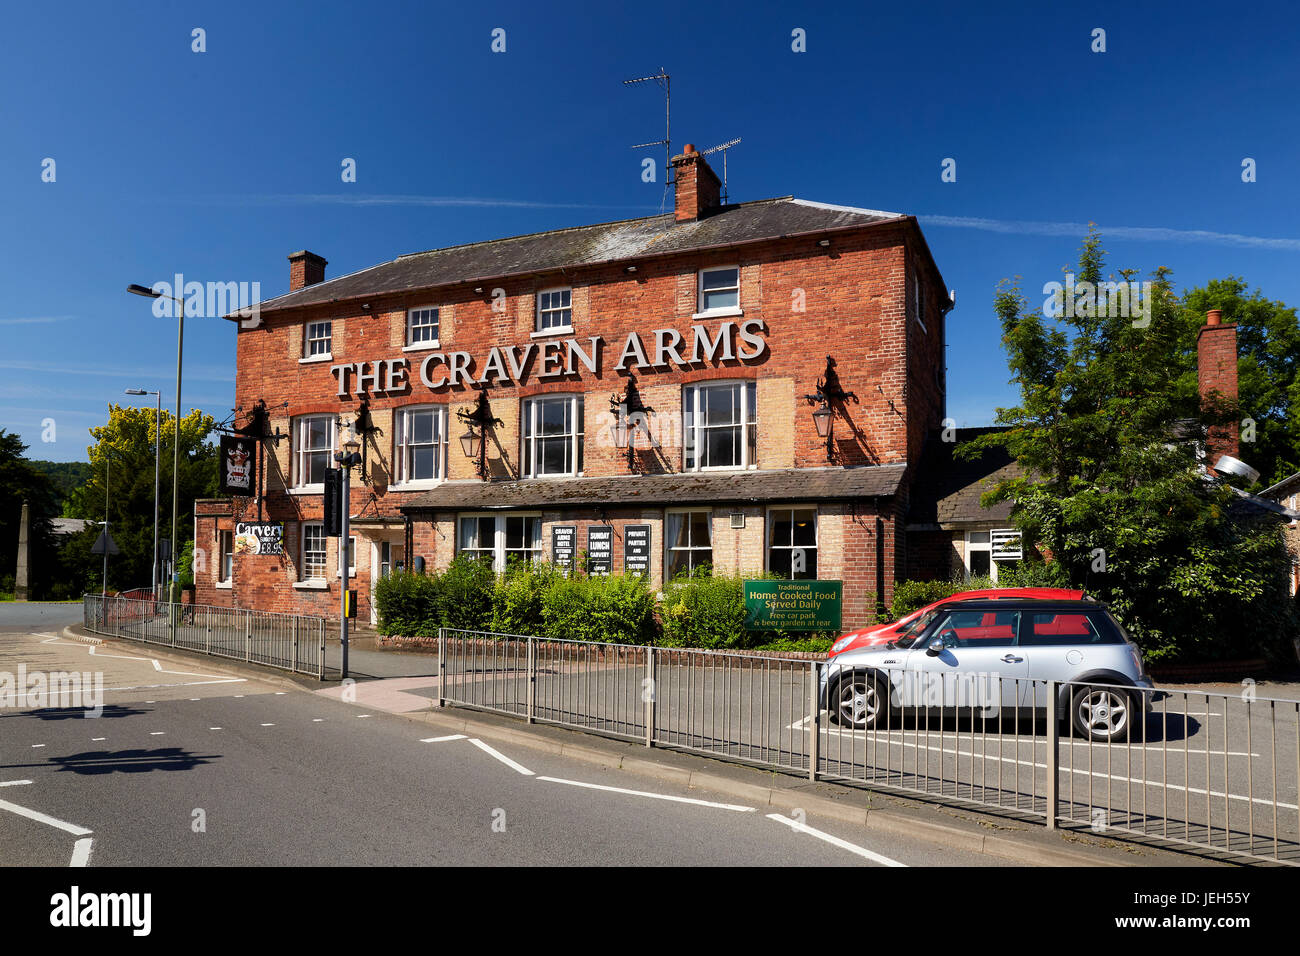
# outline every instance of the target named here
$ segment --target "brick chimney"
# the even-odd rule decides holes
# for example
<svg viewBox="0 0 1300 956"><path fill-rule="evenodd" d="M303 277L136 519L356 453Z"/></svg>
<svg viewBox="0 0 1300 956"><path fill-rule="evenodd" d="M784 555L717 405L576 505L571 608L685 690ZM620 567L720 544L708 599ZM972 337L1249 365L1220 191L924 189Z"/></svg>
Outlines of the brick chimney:
<svg viewBox="0 0 1300 956"><path fill-rule="evenodd" d="M696 151L693 144L686 144L683 153L673 158L671 162L675 172L675 221L682 222L700 219L711 210L720 207L721 183L702 155Z"/></svg>
<svg viewBox="0 0 1300 956"><path fill-rule="evenodd" d="M1206 317L1206 324L1198 331L1198 377L1199 391L1203 401L1212 401L1215 396L1223 403L1235 404L1238 398L1238 354L1236 324L1223 324L1221 310L1209 310ZM1225 425L1217 425L1210 428L1207 441L1207 453L1210 467L1222 455L1239 456L1239 424L1235 420Z"/></svg>
<svg viewBox="0 0 1300 956"><path fill-rule="evenodd" d="M290 291L296 291L310 285L318 283L324 280L327 260L306 250L302 250L288 256L290 264Z"/></svg>

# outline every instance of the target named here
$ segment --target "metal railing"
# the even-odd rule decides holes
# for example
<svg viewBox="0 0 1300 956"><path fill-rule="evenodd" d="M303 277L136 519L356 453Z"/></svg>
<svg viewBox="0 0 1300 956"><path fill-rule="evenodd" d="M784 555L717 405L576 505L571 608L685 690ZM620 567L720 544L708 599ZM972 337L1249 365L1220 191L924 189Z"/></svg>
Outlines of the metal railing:
<svg viewBox="0 0 1300 956"><path fill-rule="evenodd" d="M1300 866L1300 701L1194 691L1141 691L1130 687L875 668L870 674L839 670L831 663L734 653L571 641L442 629L439 635L439 702L488 710L527 720L551 723L827 780L988 809L1103 837L1132 837L1259 860ZM863 679L845 695L836 694L840 677Z"/></svg>
<svg viewBox="0 0 1300 956"><path fill-rule="evenodd" d="M195 651L213 656L258 663L323 679L327 670L325 654L328 622L320 618L243 609L94 595L83 596L83 626L95 633Z"/></svg>

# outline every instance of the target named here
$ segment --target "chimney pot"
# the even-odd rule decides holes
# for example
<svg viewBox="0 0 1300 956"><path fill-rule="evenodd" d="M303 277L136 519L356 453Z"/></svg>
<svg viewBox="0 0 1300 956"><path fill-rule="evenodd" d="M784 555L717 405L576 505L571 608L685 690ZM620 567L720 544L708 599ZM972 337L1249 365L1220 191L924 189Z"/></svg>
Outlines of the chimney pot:
<svg viewBox="0 0 1300 956"><path fill-rule="evenodd" d="M1216 326L1221 324L1222 318L1222 311L1217 309L1207 311L1206 318L1206 324L1210 326Z"/></svg>

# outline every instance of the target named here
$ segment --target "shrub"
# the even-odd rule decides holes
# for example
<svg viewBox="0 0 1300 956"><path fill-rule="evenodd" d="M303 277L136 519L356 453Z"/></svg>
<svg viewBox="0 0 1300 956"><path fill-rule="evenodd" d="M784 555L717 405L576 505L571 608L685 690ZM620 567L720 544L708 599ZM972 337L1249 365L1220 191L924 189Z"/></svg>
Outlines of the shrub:
<svg viewBox="0 0 1300 956"><path fill-rule="evenodd" d="M396 570L375 582L374 597L378 619L377 628L380 634L406 636L436 636L441 619L440 581L438 576L407 570Z"/></svg>
<svg viewBox="0 0 1300 956"><path fill-rule="evenodd" d="M783 637L760 645L755 649L761 651L792 651L823 653L828 652L835 638L816 636L808 636L806 637Z"/></svg>
<svg viewBox="0 0 1300 956"><path fill-rule="evenodd" d="M564 578L557 575L545 591L542 600L543 634L547 639L565 639L615 643L640 644L649 643L654 637L654 598L641 575L616 575L595 577L575 576Z"/></svg>
<svg viewBox="0 0 1300 956"><path fill-rule="evenodd" d="M890 608L895 620L900 618L926 605L949 596L964 588L951 582L933 580L929 581L904 581L896 584Z"/></svg>
<svg viewBox="0 0 1300 956"><path fill-rule="evenodd" d="M665 586L661 611L663 626L663 643L668 646L731 649L748 647L751 634L743 628L746 614L741 578L693 576L676 578Z"/></svg>
<svg viewBox="0 0 1300 956"><path fill-rule="evenodd" d="M1060 563L1026 559L1019 562L1005 564L999 569L1000 586L1009 587L1068 587L1068 581L1063 567Z"/></svg>
<svg viewBox="0 0 1300 956"><path fill-rule="evenodd" d="M439 621L446 627L468 630L491 630L493 622L493 595L496 583L496 576L488 559L459 554L452 561L446 570L438 576Z"/></svg>
<svg viewBox="0 0 1300 956"><path fill-rule="evenodd" d="M545 564L532 564L512 563L505 574L495 582L492 599L493 615L491 630L502 633L536 636L542 634L545 626L544 609L546 594L563 577L553 566Z"/></svg>

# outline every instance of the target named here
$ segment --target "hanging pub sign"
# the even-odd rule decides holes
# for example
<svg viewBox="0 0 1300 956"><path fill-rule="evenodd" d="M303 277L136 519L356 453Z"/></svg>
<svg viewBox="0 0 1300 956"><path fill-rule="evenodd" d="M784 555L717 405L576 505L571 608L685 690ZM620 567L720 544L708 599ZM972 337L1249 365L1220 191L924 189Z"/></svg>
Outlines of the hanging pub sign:
<svg viewBox="0 0 1300 956"><path fill-rule="evenodd" d="M256 487L256 440L247 436L223 435L220 439L220 491L224 494L244 496L254 495Z"/></svg>
<svg viewBox="0 0 1300 956"><path fill-rule="evenodd" d="M284 522L252 523L248 522L237 522L235 528L234 553L252 555L283 555Z"/></svg>

